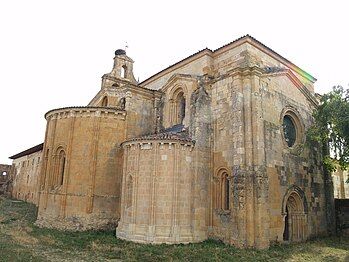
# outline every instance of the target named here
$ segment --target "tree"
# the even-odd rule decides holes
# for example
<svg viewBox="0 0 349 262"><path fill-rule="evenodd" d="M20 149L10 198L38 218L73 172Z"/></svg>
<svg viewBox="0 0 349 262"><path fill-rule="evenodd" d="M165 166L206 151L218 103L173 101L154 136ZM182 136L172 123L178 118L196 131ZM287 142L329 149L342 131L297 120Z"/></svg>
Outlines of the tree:
<svg viewBox="0 0 349 262"><path fill-rule="evenodd" d="M329 173L335 171L338 165L341 169L346 170L349 166L349 89L345 90L340 86L334 86L332 91L322 96L318 107L313 114L315 122L310 128L307 133L308 139L311 143L316 143L320 144L324 158L323 162L324 166Z"/></svg>

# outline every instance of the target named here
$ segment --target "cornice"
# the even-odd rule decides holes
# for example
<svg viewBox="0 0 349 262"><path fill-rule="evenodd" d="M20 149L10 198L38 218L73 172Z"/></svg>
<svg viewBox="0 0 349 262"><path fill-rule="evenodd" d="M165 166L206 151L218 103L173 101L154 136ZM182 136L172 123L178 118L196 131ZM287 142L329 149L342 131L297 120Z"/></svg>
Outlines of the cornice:
<svg viewBox="0 0 349 262"><path fill-rule="evenodd" d="M103 107L98 107L89 106L85 107L67 107L55 109L48 111L45 115L45 120L56 119L68 118L75 117L109 117L116 118L125 119L126 113L124 110L119 109L115 108Z"/></svg>

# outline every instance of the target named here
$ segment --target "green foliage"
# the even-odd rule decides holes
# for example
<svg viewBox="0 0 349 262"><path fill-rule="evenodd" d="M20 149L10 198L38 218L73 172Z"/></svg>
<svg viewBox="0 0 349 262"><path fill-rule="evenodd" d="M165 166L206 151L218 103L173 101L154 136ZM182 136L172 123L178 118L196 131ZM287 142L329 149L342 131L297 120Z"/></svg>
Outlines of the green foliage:
<svg viewBox="0 0 349 262"><path fill-rule="evenodd" d="M342 169L346 170L349 166L349 89L345 90L340 86L335 86L332 91L322 96L320 100L320 104L313 114L315 121L312 127L308 130L307 134L308 140L313 143L317 143L322 147L324 156L324 167L330 172L335 171L337 164Z"/></svg>
<svg viewBox="0 0 349 262"><path fill-rule="evenodd" d="M330 157L327 155L326 155L323 160L323 164L327 171L331 172L335 172L337 168L336 162Z"/></svg>

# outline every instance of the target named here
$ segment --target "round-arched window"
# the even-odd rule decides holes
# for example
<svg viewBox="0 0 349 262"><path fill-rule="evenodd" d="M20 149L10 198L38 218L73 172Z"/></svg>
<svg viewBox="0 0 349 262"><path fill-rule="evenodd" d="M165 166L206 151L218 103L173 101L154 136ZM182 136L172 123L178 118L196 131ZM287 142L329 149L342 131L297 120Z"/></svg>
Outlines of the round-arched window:
<svg viewBox="0 0 349 262"><path fill-rule="evenodd" d="M288 146L291 147L295 144L297 137L297 130L295 124L293 120L289 115L285 115L283 119L283 128L284 138Z"/></svg>

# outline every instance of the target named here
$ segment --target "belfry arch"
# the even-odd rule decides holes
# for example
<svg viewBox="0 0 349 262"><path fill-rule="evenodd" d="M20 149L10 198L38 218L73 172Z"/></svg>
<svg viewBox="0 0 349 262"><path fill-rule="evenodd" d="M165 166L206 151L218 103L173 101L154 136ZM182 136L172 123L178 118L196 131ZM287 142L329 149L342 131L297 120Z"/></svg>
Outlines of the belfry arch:
<svg viewBox="0 0 349 262"><path fill-rule="evenodd" d="M307 221L307 206L305 197L303 192L300 188L296 186L292 186L287 192L284 197L283 201L282 212L284 220L283 235L283 240L285 241L296 242L306 240L307 236L307 227L306 229Z"/></svg>

